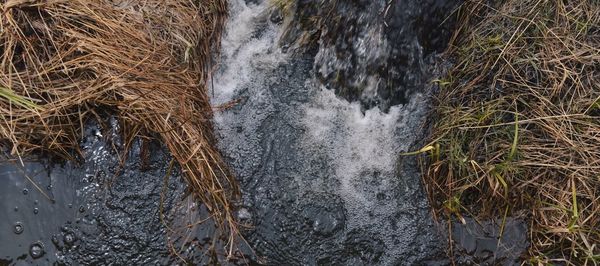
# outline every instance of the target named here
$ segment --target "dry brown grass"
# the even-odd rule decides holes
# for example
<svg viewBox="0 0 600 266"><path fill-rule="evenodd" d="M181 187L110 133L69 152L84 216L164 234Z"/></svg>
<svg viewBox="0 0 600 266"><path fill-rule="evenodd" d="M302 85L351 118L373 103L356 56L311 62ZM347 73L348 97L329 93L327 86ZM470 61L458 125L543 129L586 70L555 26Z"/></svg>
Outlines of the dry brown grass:
<svg viewBox="0 0 600 266"><path fill-rule="evenodd" d="M227 15L227 4L225 0L146 0L140 1L118 0L64 0L34 1L11 0L1 1L2 17L0 28L0 137L3 147L10 149L13 155L20 156L34 152L47 151L69 158L77 151L83 121L101 109L113 110L131 134L128 139L145 131L158 135L179 163L193 193L210 211L212 218L226 236L228 254L232 254L234 238L239 234L233 217L232 202L240 194L235 179L230 175L214 145L211 122L212 111L207 94L206 84L212 69L211 58L219 48L221 31Z"/></svg>
<svg viewBox="0 0 600 266"><path fill-rule="evenodd" d="M460 10L460 26L451 42L448 54L456 63L445 79L439 81L441 89L436 98L432 142L425 150L429 151L424 178L431 201L438 213L443 211L451 216L459 216L465 213L479 217L501 217L506 214L525 214L530 222L531 247L529 253L530 262L535 264L562 263L573 265L600 265L600 2L593 0L574 1L522 0L491 1L469 0Z"/></svg>

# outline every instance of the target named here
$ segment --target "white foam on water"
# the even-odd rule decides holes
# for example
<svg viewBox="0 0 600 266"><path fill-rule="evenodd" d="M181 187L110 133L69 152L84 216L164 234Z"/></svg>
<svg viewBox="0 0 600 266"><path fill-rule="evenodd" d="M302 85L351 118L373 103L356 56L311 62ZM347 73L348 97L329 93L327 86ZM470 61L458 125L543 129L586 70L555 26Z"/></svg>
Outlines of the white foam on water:
<svg viewBox="0 0 600 266"><path fill-rule="evenodd" d="M376 201L371 192L365 192L361 182L364 177L376 173L380 177L376 186L385 187L389 186L390 178L394 178L394 168L399 151L403 149L404 142L398 135L398 129L404 124L403 119L408 114L405 107L393 106L387 114L376 108L368 110L363 114L358 103L350 103L336 96L332 90L321 89L313 101L305 106L304 124L308 130L304 145L311 146L318 145L319 149L329 154L340 186L339 194L346 202L349 211L356 210L355 216L362 216L366 207L372 209L380 207L381 203Z"/></svg>
<svg viewBox="0 0 600 266"><path fill-rule="evenodd" d="M411 102L403 106L394 106L385 114L377 108L367 110L363 115L359 103L350 103L336 96L333 91L321 88L312 102L305 104L303 123L307 130L304 140L305 150L313 150L317 152L325 152L330 160L339 187L332 189L343 199L347 214L346 225L348 230L357 229L365 229L380 235L387 248L388 259L399 255L410 248L404 245L419 234L412 225L394 216L401 210L409 211L420 207L414 203L400 201L393 196L398 194L394 190L410 195L409 187L396 171L398 155L408 149L418 133L407 129L415 125L409 125L421 112L414 112L419 108L418 103L423 101L421 95L413 95ZM318 189L318 183L308 184L313 191ZM395 225L391 226L391 220L395 220Z"/></svg>
<svg viewBox="0 0 600 266"><path fill-rule="evenodd" d="M358 228L381 234L388 249L386 254L393 255L404 250L403 243L418 234L408 224L390 228L390 221L407 203L399 203L397 198L378 199L380 193L395 196L393 189L409 189L397 175L395 169L399 153L407 150L418 134L408 128L414 128L414 121L422 121L418 116L424 115L418 104L423 104L422 96L418 94L412 95L409 104L391 107L388 113L383 113L377 107L362 113L359 103L351 103L336 96L333 91L322 88L310 81L305 84L311 88L311 100L307 103L298 105L299 111L298 119L289 122L307 130L302 135L301 151L310 154L324 154L329 160L325 163L333 169L331 178L337 182L314 180L301 173L293 178L305 193L335 192L344 202L347 214L346 225L348 230ZM274 107L269 105L273 97L264 81L270 70L287 61L287 56L281 53L277 43L280 27L267 22L268 0L258 4L248 4L243 0L230 0L230 17L222 43L221 69L214 76L214 94L212 98L213 106L229 102L242 90L248 90L248 103L255 103L244 109L244 115L231 112L215 112L215 120L217 129L231 146L243 151L244 147L259 147L260 140L237 132L234 125L242 126L245 132L260 133L259 125ZM255 161L257 168L261 158L246 156L239 159ZM369 80L369 87L376 87L376 80Z"/></svg>
<svg viewBox="0 0 600 266"><path fill-rule="evenodd" d="M219 63L222 67L214 76L214 94L211 99L213 105L218 105L226 103L232 100L236 92L254 82L261 70L275 66L281 62L285 57L277 46L279 31L277 27L267 22L268 17L269 1L264 1L258 4L248 4L243 0L231 0L229 3L230 15L222 41L221 47L222 57ZM261 27L267 27L257 36L257 30Z"/></svg>

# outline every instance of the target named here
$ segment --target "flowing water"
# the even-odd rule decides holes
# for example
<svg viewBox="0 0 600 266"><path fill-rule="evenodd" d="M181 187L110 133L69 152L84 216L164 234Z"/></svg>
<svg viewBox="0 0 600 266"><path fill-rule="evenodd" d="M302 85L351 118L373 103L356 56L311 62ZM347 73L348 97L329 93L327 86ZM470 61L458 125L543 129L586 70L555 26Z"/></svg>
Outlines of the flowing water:
<svg viewBox="0 0 600 266"><path fill-rule="evenodd" d="M341 1L335 11L349 30L322 32L320 41L313 52L294 53L280 44L283 28L267 0L230 0L230 20L222 42L220 66L213 78L212 101L214 105L235 103L232 107L215 113L215 126L221 150L241 184L243 195L237 215L241 222L251 225L243 232L247 244L241 247L248 264L287 265L448 265L446 228L435 225L421 184L418 165L414 158L398 155L421 147L426 133L427 98L433 90L428 81L442 68L437 54L441 51L448 32L438 24L456 1ZM85 155L83 164L49 162L43 159L23 163L11 159L0 166L0 173L4 186L0 187L0 265L97 264L170 265L182 262L171 254L173 250L193 264L211 264L211 258L198 251L210 245L214 232L209 223L192 228L177 226L202 216L198 206L185 194L185 185L176 169L169 171L170 157L159 144L136 141L124 166L119 168L119 153L112 148L120 145L116 121L110 119L105 131L96 123L88 123L82 145ZM459 247L468 256L462 262L497 263L512 264L526 245L524 224L511 220L505 232L513 242L499 246L497 227L491 224L480 227L473 222L454 229ZM148 161L139 158L144 146L152 151ZM340 73L348 82L342 82L331 73Z"/></svg>
<svg viewBox="0 0 600 266"><path fill-rule="evenodd" d="M280 26L268 20L268 5L238 1L231 1L232 19L223 41L223 70L215 75L213 103L218 105L237 99L240 103L229 110L217 113L216 120L222 150L229 160L244 189L244 216L252 220L254 227L246 236L254 248L267 262L277 264L375 264L421 263L443 259L445 243L433 226L415 162L408 158L399 158L397 154L410 150L423 134L420 128L425 120L427 108L420 93L414 93L405 104L391 107L386 114L376 107L365 111L359 102L348 102L316 82L311 74L313 63L312 58L283 53L278 45ZM316 58L327 57L328 51L320 51Z"/></svg>

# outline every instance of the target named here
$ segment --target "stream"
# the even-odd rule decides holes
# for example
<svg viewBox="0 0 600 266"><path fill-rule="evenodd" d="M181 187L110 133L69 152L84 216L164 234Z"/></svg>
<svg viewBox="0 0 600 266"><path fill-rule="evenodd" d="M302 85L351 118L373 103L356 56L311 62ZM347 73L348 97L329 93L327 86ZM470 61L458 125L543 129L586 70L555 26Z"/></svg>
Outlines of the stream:
<svg viewBox="0 0 600 266"><path fill-rule="evenodd" d="M230 108L215 112L215 129L221 151L241 185L243 195L236 214L240 222L248 225L239 251L244 257L230 263L242 265L449 265L447 227L434 221L421 181L419 165L414 157L399 155L422 147L427 131L428 99L435 89L430 81L446 67L440 57L449 33L438 25L458 1L341 1L335 11L350 31L323 32L314 51L295 53L282 43L282 19L275 16L268 0L231 0L229 22L223 37L221 57L211 85L211 99L214 106L236 102ZM103 264L164 265L183 264L173 251L193 265L214 264L213 258L198 252L209 246L215 229L208 223L190 228L181 225L202 217L202 209L185 192L185 185L178 170L169 168L171 158L163 145L138 140L133 146L123 167L119 167L119 153L112 147L120 145L117 121L108 117L103 126L97 122L88 122L81 145L85 155L82 163L57 162L42 158L20 161L8 157L0 166L0 175L5 185L0 188L0 265L58 265ZM518 265L518 257L527 247L526 227L522 221L510 220L504 232L509 241L499 245L497 227L491 221L479 225L471 219L467 225L456 225L454 232L458 248L466 253L456 257L460 263ZM150 145L149 162L140 160L143 145Z"/></svg>
<svg viewBox="0 0 600 266"><path fill-rule="evenodd" d="M443 256L445 243L434 227L420 182L418 168L413 160L398 157L399 152L408 151L423 134L418 129L424 121L427 108L423 103L423 95L415 93L405 105L391 107L386 114L377 107L364 111L359 102L348 102L312 79L313 60L309 57L284 54L278 46L280 28L268 19L266 5L231 1L232 20L223 41L223 63L226 67L214 77L214 104L222 104L239 98L240 103L227 111L217 113L216 119L221 148L243 186L244 218L251 219L254 227L246 236L254 249L272 264L325 264L344 265L358 263L368 265L379 263L387 265L403 263L413 264L434 261Z"/></svg>

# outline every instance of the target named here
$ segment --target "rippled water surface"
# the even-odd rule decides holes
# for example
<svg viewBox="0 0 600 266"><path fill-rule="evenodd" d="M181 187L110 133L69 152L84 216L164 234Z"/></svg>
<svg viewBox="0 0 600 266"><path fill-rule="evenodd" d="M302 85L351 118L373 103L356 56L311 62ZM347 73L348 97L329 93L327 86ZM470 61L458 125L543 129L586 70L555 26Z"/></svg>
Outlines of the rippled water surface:
<svg viewBox="0 0 600 266"><path fill-rule="evenodd" d="M413 160L399 157L398 153L410 150L422 135L421 127L427 110L422 94L415 92L406 104L391 107L386 114L377 107L365 111L358 102L349 102L317 82L311 74L314 62L309 56L305 57L283 54L277 43L280 32L279 26L267 20L267 5L232 0L231 6L233 19L223 40L224 68L215 76L214 103L220 104L239 99L239 104L229 110L217 113L216 118L221 147L234 169L244 188L244 205L255 226L246 236L261 258L271 264L383 264L443 262L445 242L433 226L425 197L421 189L417 166Z"/></svg>

